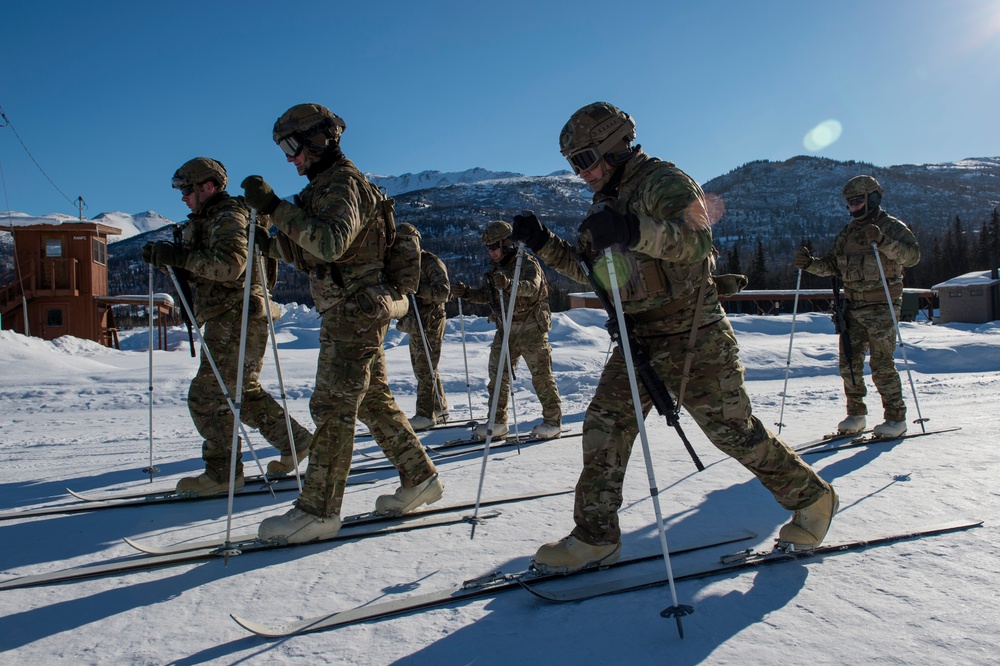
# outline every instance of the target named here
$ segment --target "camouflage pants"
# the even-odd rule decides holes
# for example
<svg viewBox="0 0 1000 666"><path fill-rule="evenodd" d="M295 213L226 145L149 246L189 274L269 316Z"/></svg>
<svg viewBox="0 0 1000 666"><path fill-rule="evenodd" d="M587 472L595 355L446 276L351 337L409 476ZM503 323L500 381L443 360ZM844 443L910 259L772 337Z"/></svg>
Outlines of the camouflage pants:
<svg viewBox="0 0 1000 666"><path fill-rule="evenodd" d="M826 485L805 462L752 415L750 402L744 386L744 369L739 360L736 339L728 320L724 319L699 331L683 405L714 445L753 473L784 508L794 510L813 504L825 490ZM576 487L574 535L588 543L604 544L619 542L621 533L617 513L623 501L622 486L633 443L638 433L627 370L620 349L616 348L604 369L595 394L585 416L582 436L584 467ZM673 393L679 390L688 336L682 335L646 338L652 367ZM652 404L640 381L640 392L644 414L649 414Z"/></svg>
<svg viewBox="0 0 1000 666"><path fill-rule="evenodd" d="M206 355L202 354L198 371L189 388L188 405L194 424L204 440L202 454L208 476L219 482L228 481L230 469L229 454L232 442L233 416ZM284 409L263 389L258 380L268 340L267 319L251 318L248 323L244 363L243 392L240 416L243 423L258 429L267 441L285 455L291 452ZM231 310L205 323L203 337L231 396L236 396L236 384L239 367L239 346L241 326L241 310ZM308 447L311 436L308 430L292 419L293 436L299 449ZM237 476L242 475L241 451L237 451Z"/></svg>
<svg viewBox="0 0 1000 666"><path fill-rule="evenodd" d="M411 487L429 478L436 470L396 402L387 382L385 357L382 345L390 320L368 317L349 302L324 312L320 335L320 347L315 389L309 408L317 427L314 434L302 492L297 502L298 508L310 514L325 517L340 513L353 453L355 423L358 418L369 427L377 443L397 470L404 487Z"/></svg>
<svg viewBox="0 0 1000 666"><path fill-rule="evenodd" d="M548 332L542 328L534 324L523 327L513 326L508 342L511 365L516 370L519 359L523 357L531 375L533 387L542 407L543 421L561 426L561 402L553 375L552 362L552 349L548 341ZM489 377L488 389L491 401L494 391L499 360L503 342L503 330L498 328L492 343L488 365ZM495 421L499 423L506 423L510 380L505 363L501 377L501 384Z"/></svg>
<svg viewBox="0 0 1000 666"><path fill-rule="evenodd" d="M896 332L888 309L885 304L874 304L847 310L847 327L852 353L851 359L840 357L840 373L844 383L848 415L867 415L867 409L864 398L867 392L864 379L864 359L870 349L870 364L873 382L881 398L885 420L896 421L906 421L906 407L903 399L901 380L895 365L894 354L896 343ZM894 307L897 321L901 311L901 301Z"/></svg>
<svg viewBox="0 0 1000 666"><path fill-rule="evenodd" d="M443 317L428 317L422 320L430 355L430 364L423 343L424 338L418 330L409 334L409 349L411 362L417 382L416 414L430 418L436 413L448 413L448 403L439 377L435 385L434 379L440 358L447 319Z"/></svg>

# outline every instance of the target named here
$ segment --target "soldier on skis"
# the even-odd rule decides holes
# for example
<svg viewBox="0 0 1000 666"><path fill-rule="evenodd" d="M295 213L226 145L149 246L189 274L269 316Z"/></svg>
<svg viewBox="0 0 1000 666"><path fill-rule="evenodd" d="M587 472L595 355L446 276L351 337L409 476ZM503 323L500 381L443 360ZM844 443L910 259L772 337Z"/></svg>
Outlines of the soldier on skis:
<svg viewBox="0 0 1000 666"><path fill-rule="evenodd" d="M651 366L716 447L752 471L783 507L794 512L792 520L780 529L779 542L798 548L810 548L822 543L839 504L835 491L752 414L733 330L718 300L712 275L712 234L704 195L697 183L673 164L649 156L633 143L636 127L631 117L609 103L595 102L576 111L560 133L560 149L576 173L593 189L596 206L581 224L578 241L573 245L552 233L529 211L514 217L514 241L523 241L542 261L575 280L586 281L578 256L594 267L593 274L605 285L609 284L603 250L613 248L618 274L625 275L618 291L636 338L647 346ZM541 546L534 557L536 567L545 572L570 572L618 559L621 547L618 513L626 468L638 428L622 349L616 348L606 365L584 419L582 442L584 466L576 488L575 527L569 537ZM653 404L640 384L644 414Z"/></svg>
<svg viewBox="0 0 1000 666"><path fill-rule="evenodd" d="M383 341L391 320L405 314L406 300L386 277L387 237L395 232L390 202L344 155L339 144L346 122L324 106L300 103L286 111L274 124L273 139L308 184L295 198L295 204L279 199L261 176L250 176L242 182L248 204L270 217L278 232L268 251L309 274L311 292L322 318L315 390L309 405L316 427L303 489L294 507L285 514L264 519L258 530L259 538L302 542L336 535L340 529L343 498L353 455L355 419L365 423L400 476L401 485L394 494L377 497L375 511L381 514L402 514L441 498L444 489L436 470L388 387Z"/></svg>
<svg viewBox="0 0 1000 666"><path fill-rule="evenodd" d="M866 388L863 375L864 357L869 348L872 379L883 402L884 422L874 428L875 437L895 437L906 433L906 408L903 398L901 380L894 361L896 333L890 307L894 309L897 322L901 311L904 269L919 263L920 251L916 238L906 224L885 212L880 205L883 189L873 176L860 175L850 179L843 188L842 195L852 219L836 238L830 251L821 257L815 257L803 246L794 257L795 267L818 276L838 276L843 280L846 303L846 326L849 345L843 345L839 365L847 401L847 417L838 424L838 432L845 434L861 432L866 426ZM879 266L880 261L892 302L888 304ZM849 358L844 352L844 348L852 350Z"/></svg>
<svg viewBox="0 0 1000 666"><path fill-rule="evenodd" d="M397 322L397 329L409 334L409 350L411 363L417 383L416 414L408 420L415 431L425 430L436 424L445 423L449 416L448 403L437 370L442 348L446 325L445 304L450 296L450 284L445 264L435 255L421 248L419 286L414 296L415 307ZM412 224L399 224L397 234L412 234L421 239L420 232Z"/></svg>
<svg viewBox="0 0 1000 666"><path fill-rule="evenodd" d="M188 221L180 227L180 242L159 241L146 244L142 250L142 260L157 267L175 266L175 272L193 286L193 302L189 304L199 325L205 325L204 340L225 382L230 395L234 395L238 371L245 272L250 263L248 248L249 211L240 199L232 197L226 190L227 174L222 164L214 159L200 157L187 161L173 174L172 187L180 191L184 202L191 210ZM196 428L204 439L202 451L206 471L196 477L182 478L175 487L178 494L205 496L229 491L229 455L232 444L233 416L207 357L203 353L198 371L190 386L188 398L189 409ZM246 335L241 420L259 431L281 454L281 461L272 461L268 467L269 474L282 475L292 471L292 454L284 410L258 382L268 338L263 282L258 272L254 272ZM308 456L311 433L292 418L294 444L299 461ZM237 463L235 485L237 489L244 485L241 461Z"/></svg>
<svg viewBox="0 0 1000 666"><path fill-rule="evenodd" d="M518 360L524 358L532 377L532 383L543 409L543 422L532 429L532 436L542 439L556 438L561 432L561 402L552 369L552 350L548 340L548 333L551 328L551 314L548 299L548 284L540 265L534 257L525 254L522 261L508 344L511 367L516 367ZM489 378L488 390L491 397L494 391L503 341L501 309L509 303L517 252L511 237L512 228L507 222L499 220L488 223L482 233L482 240L489 254L490 260L483 285L476 289L457 281L452 288L452 296L481 304L491 304L491 319L497 323L497 330L492 343L488 366ZM493 431L494 437L505 437L509 431L507 420L508 395L510 379L505 367L501 373L501 384ZM474 436L484 440L487 435L487 424L475 427Z"/></svg>

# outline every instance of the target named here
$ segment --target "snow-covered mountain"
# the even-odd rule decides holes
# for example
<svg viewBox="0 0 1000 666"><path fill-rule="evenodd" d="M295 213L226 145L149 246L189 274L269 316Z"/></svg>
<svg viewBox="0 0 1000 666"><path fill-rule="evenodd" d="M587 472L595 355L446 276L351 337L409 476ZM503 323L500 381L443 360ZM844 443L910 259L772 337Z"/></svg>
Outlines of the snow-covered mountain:
<svg viewBox="0 0 1000 666"><path fill-rule="evenodd" d="M511 172L497 172L477 167L459 172L442 172L434 170L423 171L415 174L407 173L397 176L390 176L374 174L365 174L369 181L386 190L387 196L395 196L408 192L463 183L469 183L490 180L524 176Z"/></svg>
<svg viewBox="0 0 1000 666"><path fill-rule="evenodd" d="M113 243L128 238L172 224L172 221L152 211L147 211L142 213L130 214L119 212L111 212L101 213L88 220L93 222L120 229L122 234L109 237L109 242ZM56 213L40 216L36 216L14 211L7 211L0 214L0 229L41 224L57 225L78 222L79 218L75 216Z"/></svg>

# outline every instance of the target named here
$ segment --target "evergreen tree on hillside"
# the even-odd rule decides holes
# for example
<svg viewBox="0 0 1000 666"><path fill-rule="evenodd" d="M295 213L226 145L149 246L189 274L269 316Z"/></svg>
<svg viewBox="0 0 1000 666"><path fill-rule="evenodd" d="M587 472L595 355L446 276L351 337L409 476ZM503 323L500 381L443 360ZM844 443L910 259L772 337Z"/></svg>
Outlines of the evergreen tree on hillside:
<svg viewBox="0 0 1000 666"><path fill-rule="evenodd" d="M748 273L748 288L753 289L768 289L768 275L766 257L762 240L758 237L756 241L756 248L755 255Z"/></svg>
<svg viewBox="0 0 1000 666"><path fill-rule="evenodd" d="M742 269L740 253L738 244L734 244L733 248L727 252L726 264L723 272L733 274L742 274Z"/></svg>
<svg viewBox="0 0 1000 666"><path fill-rule="evenodd" d="M997 208L993 208L989 229L989 236L987 245L988 249L987 264L986 268L992 270L1000 268L1000 215Z"/></svg>
<svg viewBox="0 0 1000 666"><path fill-rule="evenodd" d="M955 275L960 275L969 272L969 245L963 225L960 216L956 215L951 229L952 233L952 242L951 255L948 257Z"/></svg>

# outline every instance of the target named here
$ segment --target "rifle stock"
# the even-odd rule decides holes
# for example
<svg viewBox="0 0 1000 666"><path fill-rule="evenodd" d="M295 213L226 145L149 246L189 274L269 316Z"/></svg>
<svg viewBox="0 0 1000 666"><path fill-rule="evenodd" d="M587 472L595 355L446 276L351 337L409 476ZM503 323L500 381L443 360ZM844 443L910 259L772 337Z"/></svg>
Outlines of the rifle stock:
<svg viewBox="0 0 1000 666"><path fill-rule="evenodd" d="M841 279L836 275L832 280L832 285L834 304L834 309L833 318L836 332L839 336L840 352L842 357L847 360L850 369L852 385L856 383L856 379L853 370L853 352L848 331L848 323L846 313L846 299L841 298L840 292L841 288Z"/></svg>

